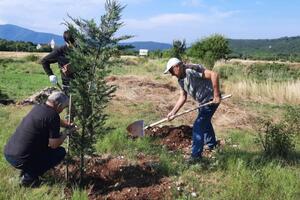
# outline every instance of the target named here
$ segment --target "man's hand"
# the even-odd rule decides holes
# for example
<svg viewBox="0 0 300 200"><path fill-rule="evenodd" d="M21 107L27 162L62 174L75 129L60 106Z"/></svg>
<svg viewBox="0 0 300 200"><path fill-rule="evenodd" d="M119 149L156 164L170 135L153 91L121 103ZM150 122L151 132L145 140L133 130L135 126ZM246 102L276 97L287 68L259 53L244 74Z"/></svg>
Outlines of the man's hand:
<svg viewBox="0 0 300 200"><path fill-rule="evenodd" d="M49 78L50 82L54 85L56 85L58 82L56 75L50 75Z"/></svg>
<svg viewBox="0 0 300 200"><path fill-rule="evenodd" d="M221 102L221 98L218 94L217 96L214 96L213 101L213 103L218 104L222 103Z"/></svg>
<svg viewBox="0 0 300 200"><path fill-rule="evenodd" d="M171 112L167 115L168 121L172 121L175 117L173 116L176 115L172 112Z"/></svg>

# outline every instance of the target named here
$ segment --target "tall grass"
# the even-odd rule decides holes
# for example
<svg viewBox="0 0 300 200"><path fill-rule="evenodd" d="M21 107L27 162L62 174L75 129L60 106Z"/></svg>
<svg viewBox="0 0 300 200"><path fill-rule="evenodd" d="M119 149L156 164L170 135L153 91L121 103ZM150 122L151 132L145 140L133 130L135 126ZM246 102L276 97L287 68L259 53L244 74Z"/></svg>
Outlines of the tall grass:
<svg viewBox="0 0 300 200"><path fill-rule="evenodd" d="M226 84L225 88L225 92L233 94L234 97L245 100L250 100L257 101L265 103L288 104L300 104L300 94L299 90L300 86L300 80L295 81L281 82L266 81L264 82L258 82L251 80L243 80L245 81L240 81L233 84Z"/></svg>

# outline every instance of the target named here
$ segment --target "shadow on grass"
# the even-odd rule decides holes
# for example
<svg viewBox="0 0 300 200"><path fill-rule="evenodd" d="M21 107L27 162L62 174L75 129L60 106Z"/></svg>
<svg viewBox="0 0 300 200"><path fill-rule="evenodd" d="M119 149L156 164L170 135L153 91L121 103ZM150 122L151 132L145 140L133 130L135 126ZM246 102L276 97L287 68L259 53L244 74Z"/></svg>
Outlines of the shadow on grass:
<svg viewBox="0 0 300 200"><path fill-rule="evenodd" d="M6 94L2 93L1 89L0 91L0 104L7 105L16 103L13 101L15 100L9 99L9 96Z"/></svg>

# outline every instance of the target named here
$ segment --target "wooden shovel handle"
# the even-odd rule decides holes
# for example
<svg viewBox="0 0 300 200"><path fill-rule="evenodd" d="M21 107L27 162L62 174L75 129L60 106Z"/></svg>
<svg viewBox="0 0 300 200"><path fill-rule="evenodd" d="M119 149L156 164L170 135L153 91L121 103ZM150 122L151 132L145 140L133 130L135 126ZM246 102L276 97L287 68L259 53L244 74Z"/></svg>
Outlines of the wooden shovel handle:
<svg viewBox="0 0 300 200"><path fill-rule="evenodd" d="M206 103L200 105L200 106L184 111L173 116L174 118L174 119L180 116L188 113L198 109L205 106L210 105L214 103L215 102L211 101ZM144 128L146 129L162 123L168 121L168 118L165 118L161 120L151 124L148 126ZM231 97L232 95L230 94L228 95L222 96L221 99L223 100Z"/></svg>

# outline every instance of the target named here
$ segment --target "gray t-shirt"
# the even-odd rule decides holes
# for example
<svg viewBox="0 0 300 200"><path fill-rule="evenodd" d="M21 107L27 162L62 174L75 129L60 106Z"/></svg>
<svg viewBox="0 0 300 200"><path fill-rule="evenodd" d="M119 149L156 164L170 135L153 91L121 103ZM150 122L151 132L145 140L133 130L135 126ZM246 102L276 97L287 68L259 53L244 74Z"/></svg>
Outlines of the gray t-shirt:
<svg viewBox="0 0 300 200"><path fill-rule="evenodd" d="M186 70L186 75L183 79L178 79L178 82L181 88L185 91L197 101L200 103L205 103L213 99L213 88L211 80L207 79L204 78L204 72L205 68L201 65L197 64L185 64Z"/></svg>

